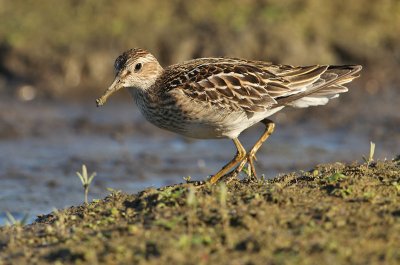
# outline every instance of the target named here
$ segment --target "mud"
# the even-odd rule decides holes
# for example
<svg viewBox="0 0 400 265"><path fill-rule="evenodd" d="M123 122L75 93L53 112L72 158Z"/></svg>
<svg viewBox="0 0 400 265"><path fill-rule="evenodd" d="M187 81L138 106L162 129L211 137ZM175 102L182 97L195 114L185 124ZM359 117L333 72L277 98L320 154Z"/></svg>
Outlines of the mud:
<svg viewBox="0 0 400 265"><path fill-rule="evenodd" d="M33 224L26 226L17 225L0 228L0 264L196 264L398 264L400 260L400 165L398 161L379 161L375 163L346 165L341 163L318 165L311 170L281 175L271 180L260 180L255 182L235 181L228 184L196 186L185 184L147 189L132 195L115 190L105 198L86 205L76 206L41 216Z"/></svg>

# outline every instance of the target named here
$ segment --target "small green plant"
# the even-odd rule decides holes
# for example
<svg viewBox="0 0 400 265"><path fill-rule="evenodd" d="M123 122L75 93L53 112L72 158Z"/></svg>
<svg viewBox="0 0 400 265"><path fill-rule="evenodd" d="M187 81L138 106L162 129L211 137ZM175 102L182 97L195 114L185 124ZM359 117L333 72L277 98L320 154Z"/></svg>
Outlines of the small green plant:
<svg viewBox="0 0 400 265"><path fill-rule="evenodd" d="M6 214L6 225L9 226L23 226L27 224L28 219L29 215L27 214L24 215L21 220L16 219L11 213L7 211Z"/></svg>
<svg viewBox="0 0 400 265"><path fill-rule="evenodd" d="M220 210L222 224L222 228L224 235L225 240L225 244L230 247L232 246L232 241L230 236L231 232L229 225L229 211L227 205L228 195L228 191L227 187L225 183L221 183L220 185L219 183L219 198L218 198L220 206Z"/></svg>
<svg viewBox="0 0 400 265"><path fill-rule="evenodd" d="M54 223L56 230L56 232L60 238L62 238L66 236L66 217L65 213L55 208L53 208L53 213L55 218L56 216L56 220ZM49 226L50 230L52 229L51 226Z"/></svg>
<svg viewBox="0 0 400 265"><path fill-rule="evenodd" d="M370 165L374 160L375 144L375 143L371 141L370 144L370 149L369 156L367 159L364 155L363 157L363 161L364 160L366 164L367 162L367 167L371 166Z"/></svg>
<svg viewBox="0 0 400 265"><path fill-rule="evenodd" d="M247 168L245 165L242 170L242 172L246 174L247 176L251 176L251 170L248 169L250 169L248 165Z"/></svg>
<svg viewBox="0 0 400 265"><path fill-rule="evenodd" d="M395 187L398 193L399 192L400 194L400 183L396 181L394 181L390 184Z"/></svg>
<svg viewBox="0 0 400 265"><path fill-rule="evenodd" d="M11 228L13 232L12 233L9 238L8 242L8 246L15 246L16 242L19 240L22 235L23 231L23 226L27 224L28 218L28 214L25 214L22 219L18 219L13 216L10 212L6 212L6 219L5 224L6 226ZM0 264L2 264L1 262L0 260Z"/></svg>
<svg viewBox="0 0 400 265"><path fill-rule="evenodd" d="M329 176L324 178L325 181L329 183L334 183L338 182L347 178L347 176L339 172L337 172Z"/></svg>
<svg viewBox="0 0 400 265"><path fill-rule="evenodd" d="M188 233L191 235L193 231L193 224L196 218L196 214L197 200L195 191L193 187L190 187L188 191L187 197L186 201L187 205L190 209L188 212L188 217L187 221L188 229Z"/></svg>
<svg viewBox="0 0 400 265"><path fill-rule="evenodd" d="M85 164L83 164L82 167L82 173L78 172L76 172L77 176L80 178L82 185L84 189L84 199L86 204L88 204L88 197L89 187L93 179L96 175L96 172L94 172L89 176L88 177L87 168Z"/></svg>
<svg viewBox="0 0 400 265"><path fill-rule="evenodd" d="M196 207L197 205L197 201L195 192L194 188L190 187L187 195L187 205L190 207Z"/></svg>
<svg viewBox="0 0 400 265"><path fill-rule="evenodd" d="M222 208L224 209L226 208L227 196L227 185L226 187L225 183L221 183L219 186L219 201Z"/></svg>

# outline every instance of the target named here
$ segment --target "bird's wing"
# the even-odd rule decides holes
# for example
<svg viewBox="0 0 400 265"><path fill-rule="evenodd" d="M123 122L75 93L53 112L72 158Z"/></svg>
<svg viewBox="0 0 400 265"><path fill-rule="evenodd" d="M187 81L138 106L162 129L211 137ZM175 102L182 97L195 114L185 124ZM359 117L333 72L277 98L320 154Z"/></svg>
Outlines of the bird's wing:
<svg viewBox="0 0 400 265"><path fill-rule="evenodd" d="M177 71L169 73L169 79L164 83L168 90L173 90L178 88L188 97L196 101L206 102L212 105L234 110L243 110L248 114L264 111L280 104L281 100L286 99L286 103L290 103L287 99L294 95L299 95L313 88L322 86L327 80L321 80L321 76L326 72L329 66L321 66L317 65L302 67L296 67L285 65L274 65L270 63L257 61L248 61L239 59L215 58L198 59L172 67ZM324 93L331 93L331 91L318 90L313 92ZM338 85L338 93L345 88ZM335 78L332 72L332 78L337 80L337 74Z"/></svg>

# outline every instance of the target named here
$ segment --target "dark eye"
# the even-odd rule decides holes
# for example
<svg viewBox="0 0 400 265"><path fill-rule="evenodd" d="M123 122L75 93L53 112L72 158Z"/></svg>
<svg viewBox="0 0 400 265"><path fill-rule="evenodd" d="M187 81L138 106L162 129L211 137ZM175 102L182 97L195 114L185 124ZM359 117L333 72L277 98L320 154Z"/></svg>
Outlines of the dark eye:
<svg viewBox="0 0 400 265"><path fill-rule="evenodd" d="M140 70L142 68L142 64L141 63L137 63L135 66L135 70L136 72Z"/></svg>

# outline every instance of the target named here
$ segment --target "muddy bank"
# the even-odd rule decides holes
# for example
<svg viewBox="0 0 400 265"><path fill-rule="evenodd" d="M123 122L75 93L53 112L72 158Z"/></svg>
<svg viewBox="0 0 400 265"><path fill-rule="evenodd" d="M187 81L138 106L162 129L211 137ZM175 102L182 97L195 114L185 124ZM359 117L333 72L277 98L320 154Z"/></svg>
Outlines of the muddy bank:
<svg viewBox="0 0 400 265"><path fill-rule="evenodd" d="M93 202L86 206L77 206L39 217L33 225L4 227L0 231L0 264L97 264L164 264L168 263L191 264L342 264L399 264L400 258L400 161L386 161L369 165L346 165L338 163L317 166L309 172L300 172L279 176L272 180L262 180L252 183L233 181L227 185L194 187L191 183L155 189L147 189L133 195L114 192L102 200Z"/></svg>

